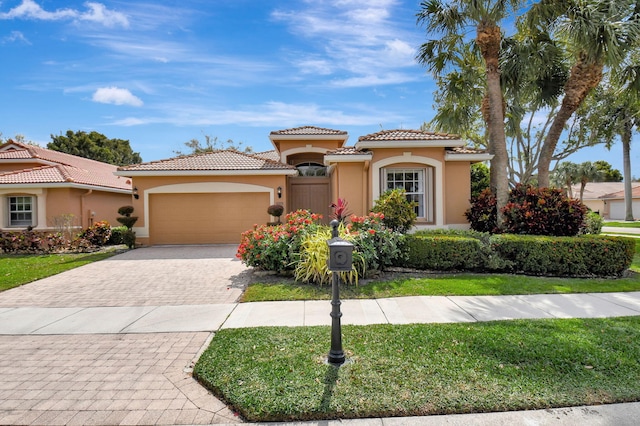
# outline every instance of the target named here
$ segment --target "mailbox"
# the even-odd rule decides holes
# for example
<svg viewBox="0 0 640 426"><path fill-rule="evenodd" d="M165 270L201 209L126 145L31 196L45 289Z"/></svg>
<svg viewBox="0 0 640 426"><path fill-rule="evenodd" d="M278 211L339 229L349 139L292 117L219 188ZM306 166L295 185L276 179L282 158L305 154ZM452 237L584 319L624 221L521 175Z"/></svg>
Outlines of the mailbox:
<svg viewBox="0 0 640 426"><path fill-rule="evenodd" d="M327 241L329 249L328 269L333 272L350 271L352 270L353 256L353 244L345 240L338 237L335 237Z"/></svg>

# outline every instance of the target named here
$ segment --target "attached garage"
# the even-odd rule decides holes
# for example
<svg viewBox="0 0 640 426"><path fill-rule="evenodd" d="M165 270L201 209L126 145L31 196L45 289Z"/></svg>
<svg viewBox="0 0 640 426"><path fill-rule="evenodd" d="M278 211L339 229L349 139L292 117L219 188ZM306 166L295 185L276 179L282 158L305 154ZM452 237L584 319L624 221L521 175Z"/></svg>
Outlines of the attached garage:
<svg viewBox="0 0 640 426"><path fill-rule="evenodd" d="M169 244L239 244L242 233L258 225L263 225L273 220L267 212L268 206L278 203L286 206L286 197L283 193L289 176L297 175L297 168L272 159L230 150L221 150L118 168L117 175L133 178L134 213L139 219L133 228L138 244L162 245Z"/></svg>
<svg viewBox="0 0 640 426"><path fill-rule="evenodd" d="M152 237L152 244L202 244L239 243L241 233L252 228L254 224L262 224L269 220L265 206L269 206L270 200L269 193L203 193L151 194L149 198L149 232Z"/></svg>

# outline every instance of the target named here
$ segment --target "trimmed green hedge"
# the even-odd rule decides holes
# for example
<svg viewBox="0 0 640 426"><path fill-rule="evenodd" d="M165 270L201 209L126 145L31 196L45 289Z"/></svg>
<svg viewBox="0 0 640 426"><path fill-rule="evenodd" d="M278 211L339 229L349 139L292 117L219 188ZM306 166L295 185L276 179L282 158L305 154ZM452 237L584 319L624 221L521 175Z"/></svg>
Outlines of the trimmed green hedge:
<svg viewBox="0 0 640 426"><path fill-rule="evenodd" d="M491 236L487 234L458 232L449 234L443 233L419 233L407 236L407 261L402 266L425 270L495 271L510 272L532 275L573 276L618 276L628 269L632 262L635 251L635 242L632 238L586 235L575 237L554 237L504 234Z"/></svg>

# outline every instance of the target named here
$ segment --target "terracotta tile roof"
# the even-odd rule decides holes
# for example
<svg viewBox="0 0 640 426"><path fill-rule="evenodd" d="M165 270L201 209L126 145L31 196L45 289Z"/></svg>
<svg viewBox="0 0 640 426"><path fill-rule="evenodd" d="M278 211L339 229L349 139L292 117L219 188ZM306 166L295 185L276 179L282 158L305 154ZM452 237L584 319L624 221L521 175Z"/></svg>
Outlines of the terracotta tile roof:
<svg viewBox="0 0 640 426"><path fill-rule="evenodd" d="M326 155L371 155L372 153L371 151L367 150L359 149L355 147L344 147L331 151L327 152Z"/></svg>
<svg viewBox="0 0 640 426"><path fill-rule="evenodd" d="M452 154L487 154L488 150L472 148L473 147L468 147L464 146L466 147L456 147L448 148L447 151Z"/></svg>
<svg viewBox="0 0 640 426"><path fill-rule="evenodd" d="M263 158L257 155L247 154L233 150L220 150L216 151L177 157L168 159L122 167L119 168L120 171L229 171L250 170L254 171L265 170L295 170L295 167L284 164L267 158Z"/></svg>
<svg viewBox="0 0 640 426"><path fill-rule="evenodd" d="M337 130L333 129L323 128L312 126L304 126L293 128L273 131L269 134L274 135L343 135L347 135L346 131Z"/></svg>
<svg viewBox="0 0 640 426"><path fill-rule="evenodd" d="M603 195L598 198L605 199L624 199L624 190L620 191ZM640 185L632 183L632 198L640 198Z"/></svg>
<svg viewBox="0 0 640 426"><path fill-rule="evenodd" d="M10 141L0 146L0 161L8 159L30 160L44 164L40 167L32 167L19 170L7 171L0 174L0 183L9 184L60 183L66 182L94 186L126 190L131 190L131 182L127 179L113 175L117 168L113 165L92 160L35 146Z"/></svg>
<svg viewBox="0 0 640 426"><path fill-rule="evenodd" d="M430 132L418 130L411 130L398 129L394 130L385 130L375 133L359 137L358 141L412 141L410 140L418 141L441 140L456 140L460 139L460 135L453 134Z"/></svg>
<svg viewBox="0 0 640 426"><path fill-rule="evenodd" d="M280 154L275 150L272 150L259 153L257 153L253 154L257 157L266 159L279 162L280 160Z"/></svg>

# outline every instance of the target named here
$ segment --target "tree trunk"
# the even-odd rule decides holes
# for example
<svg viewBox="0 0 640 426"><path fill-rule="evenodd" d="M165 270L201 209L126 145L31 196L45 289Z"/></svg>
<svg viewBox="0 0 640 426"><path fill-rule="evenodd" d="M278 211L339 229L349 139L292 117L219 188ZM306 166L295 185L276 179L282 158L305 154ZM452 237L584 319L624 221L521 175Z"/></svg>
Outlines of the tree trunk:
<svg viewBox="0 0 640 426"><path fill-rule="evenodd" d="M489 116L487 122L489 133L489 145L494 156L491 162L491 180L495 188L497 207L497 228L502 228L504 218L501 210L508 203L508 157L504 125L504 114L503 99L500 81L499 57L501 40L501 33L500 28L494 25L486 25L480 24L477 29L476 43L480 48L486 67L487 92L489 111Z"/></svg>
<svg viewBox="0 0 640 426"><path fill-rule="evenodd" d="M624 127L624 132L621 136L623 151L623 166L624 188L625 212L625 221L633 221L634 219L632 205L633 205L631 168L630 151L632 133L631 128L631 124L627 123Z"/></svg>
<svg viewBox="0 0 640 426"><path fill-rule="evenodd" d="M550 166L555 149L567 122L571 116L580 106L590 91L598 85L602 78L603 64L597 63L589 63L585 62L585 58L581 56L571 70L569 78L565 86L565 93L560 110L558 112L547 134L540 152L538 167L538 187L548 187L550 183Z"/></svg>

